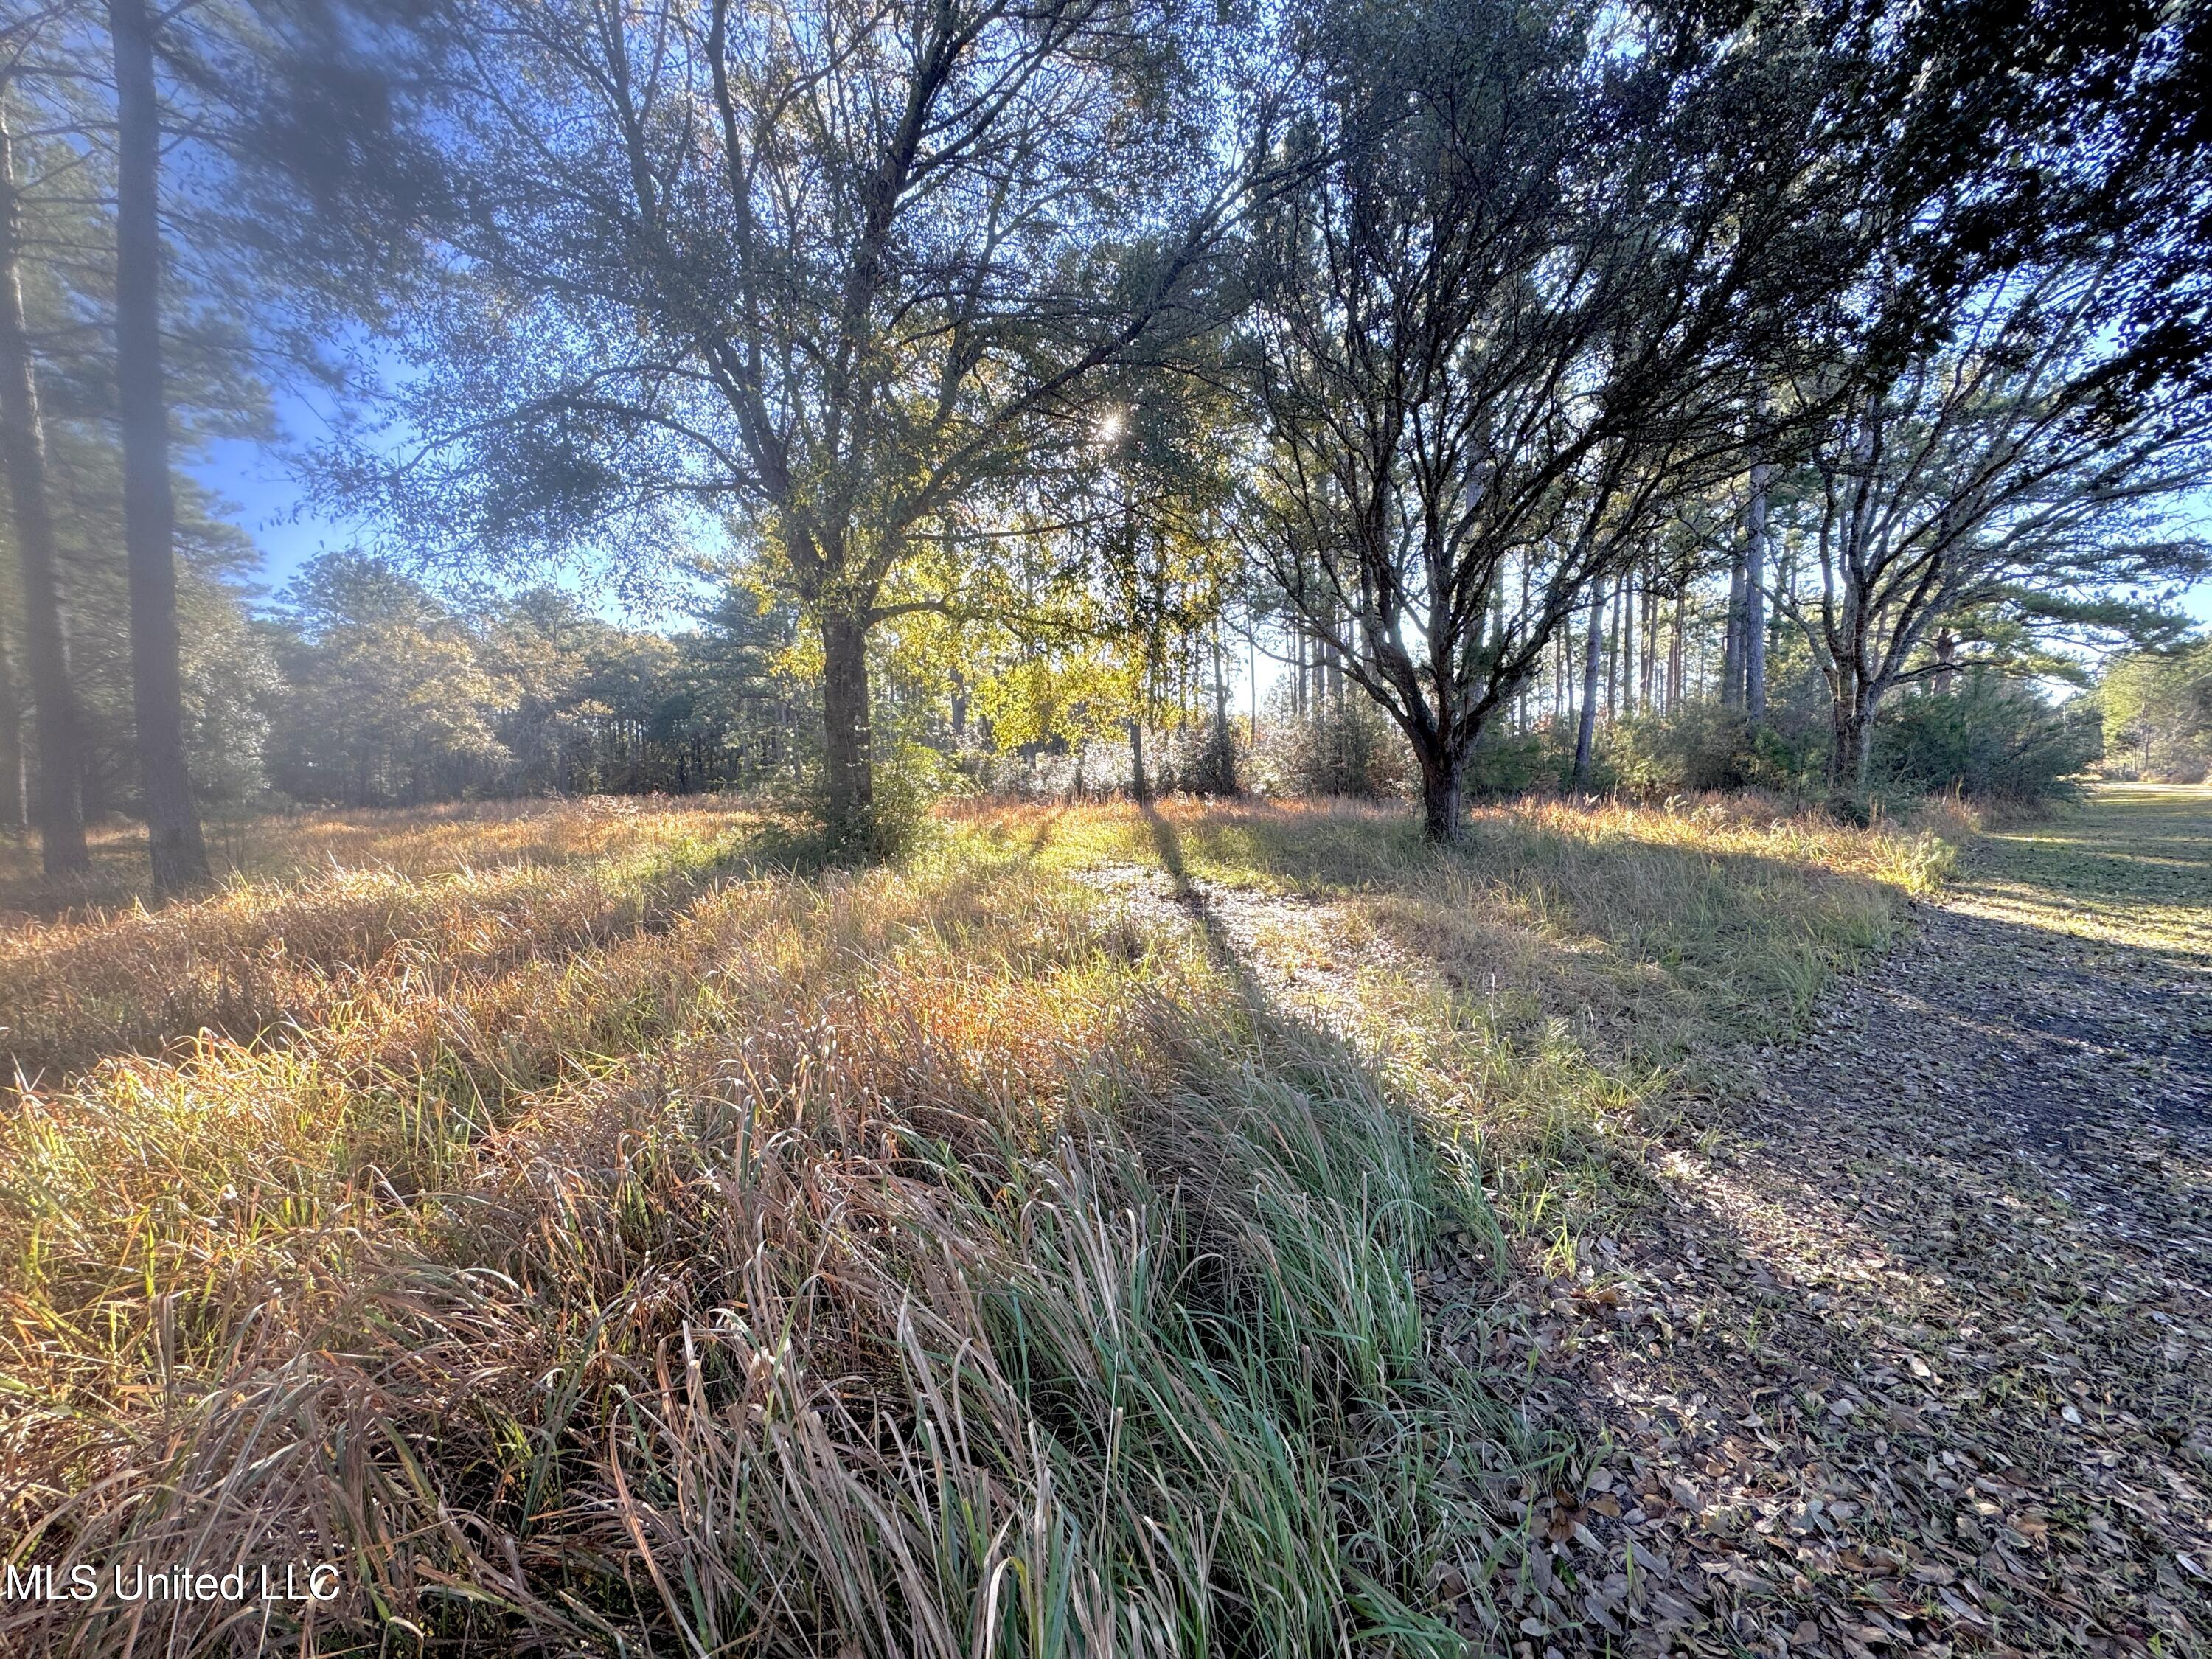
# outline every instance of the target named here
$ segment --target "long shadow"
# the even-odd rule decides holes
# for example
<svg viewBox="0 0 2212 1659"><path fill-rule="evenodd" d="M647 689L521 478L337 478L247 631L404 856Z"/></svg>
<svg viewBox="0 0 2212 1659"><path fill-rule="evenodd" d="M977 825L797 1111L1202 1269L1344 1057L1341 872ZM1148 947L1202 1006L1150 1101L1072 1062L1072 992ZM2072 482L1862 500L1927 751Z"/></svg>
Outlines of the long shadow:
<svg viewBox="0 0 2212 1659"><path fill-rule="evenodd" d="M1067 810L1066 805L1055 805L1051 811L1042 817L1036 830L1030 838L1027 849L1027 856L1033 859L1042 854Z"/></svg>
<svg viewBox="0 0 2212 1659"><path fill-rule="evenodd" d="M2202 1415L2203 1387L2176 1358L2201 1340L2212 1282L2212 1006L2171 988L2191 968L2171 954L1975 915L1942 912L1875 973L1836 988L1821 1040L1771 1055L1756 1101L1734 1112L1720 1157L1680 1170L1667 1207L1624 1238L1620 1264L1656 1289L1662 1321L1619 1334L1591 1323L1578 1393L1598 1405L1633 1459L1682 1475L1705 1502L1720 1501L1706 1474L1729 1458L1728 1492L1756 1494L1788 1520L1819 1470L1832 1497L1883 1494L1852 1528L1799 1528L1796 1556L1816 1582L1851 1565L1838 1548L1920 1550L1919 1516L1938 1517L1961 1590L2013 1613L2012 1643L2033 1651L2060 1651L2057 1637L2148 1633L2160 1565L2208 1541L2202 1506L2135 1508L2124 1496L2196 1479L2183 1436ZM2065 1585L2036 1528L2042 1516L2087 1516L2108 1562ZM1954 1522L1954 1468L2002 1496L2002 1517ZM1823 1604L1802 1586L1741 1604L1786 1628ZM1748 1538L1748 1568L1773 1580L1767 1540Z"/></svg>
<svg viewBox="0 0 2212 1659"><path fill-rule="evenodd" d="M2005 1322L2059 1316L2086 1358L2107 1340L2155 1350L2164 1331L2202 1329L2198 1297L2212 1291L2212 1245L2200 1218L2212 1184L2212 1026L2200 959L2161 946L2080 937L2061 927L1942 910L1864 975L1832 986L1822 1004L1854 1011L1822 1040L1771 1054L1766 1091L1726 1113L1733 1152L1630 1231L1617 1261L1662 1285L1695 1284L1723 1316L1712 1332L1645 1322L1642 1309L1590 1300L1583 1328L1622 1343L1565 1363L1570 1417L1601 1414L1663 1498L1676 1475L1704 1492L1724 1443L1740 1476L1779 1498L1802 1499L1809 1456L1821 1468L1917 1470L1966 1450L2012 1484L2007 1494L2058 1509L2070 1441L2057 1408L1956 1407L1915 1358L1942 1376L2008 1364ZM2120 848L2091 847L2056 881L2032 850L1996 846L1969 867L1959 892L1997 878L2024 884L2057 909L2125 906L2143 867ZM1176 897L1216 963L1261 1016L1328 1045L1340 1042L1273 1004L1212 905L1175 823L1147 803L1139 808ZM2119 1447L2155 1491L2156 1434L2190 1411L2156 1363L2086 1373L2122 1414ZM1841 892L1872 883L1761 856L1641 843L1623 850L1751 895L1785 866L1796 881ZM2014 1281L2021 1243L2045 1249L2058 1228L2086 1247L2076 1290L1993 1316L1984 1290ZM1636 943L1603 890L1558 891L1556 920L1604 939ZM2103 1295L2099 1273L2142 1270L2164 1285L2165 1325ZM2124 1547L2148 1583L2162 1548L2190 1547L2115 1515L2108 1548ZM1297 861L1297 824L1253 812L1237 831L1264 842L1280 874ZM1833 1604L1832 1594L1786 1588L1753 1610L1794 1607L1783 1627ZM1348 854L1340 867L1297 869L1361 886L1362 860ZM2134 1628L2141 1607L2094 1607L2102 1627ZM1988 1597L2039 1594L2014 1576L1985 1577ZM1595 1362L1632 1385L1624 1397L1579 1368ZM1771 1545L1752 1540L1747 1571L1771 1572ZM1960 1571L1974 1578L1992 1558L1966 1550ZM1922 1074L1928 1057L1956 1067L1954 1080ZM2145 1060L2163 1064L2162 1082L2138 1087ZM1918 1340L1917 1322L1950 1328L1949 1338ZM1948 1516L1953 1495L1936 1491L1925 1502ZM2191 864L2203 842L2184 839L2176 851Z"/></svg>
<svg viewBox="0 0 2212 1659"><path fill-rule="evenodd" d="M1258 982L1232 944L1228 931L1190 874L1178 834L1151 799L1140 799L1136 805L1149 829L1163 868L1170 877L1176 903L1190 915L1200 933L1211 963L1231 975L1248 1000L1264 1001Z"/></svg>
<svg viewBox="0 0 2212 1659"><path fill-rule="evenodd" d="M1771 963L1758 961L1747 934L1775 927L1771 883L1786 875L1807 908L1864 898L1879 883L1760 854L1643 842L1615 843L1591 863L1585 843L1534 824L1513 824L1516 846L1486 859L1480 830L1470 851L1425 856L1455 861L1478 880L1496 863L1546 889L1542 901L1564 939L1540 939L1517 921L1437 915L1419 886L1370 917L1401 958L1476 999L1486 949L1516 951L1540 1019L1589 1015L1577 1034L1593 1062L1665 1061L1684 1028L1649 999L1656 981L1675 1009L1693 1012L1704 1039L1787 1040L1805 1014L1806 975L1825 979L1840 963L1776 933ZM1951 971L1899 985L1890 965L1868 968L1875 983L1911 1006L1920 1033L1987 1068L1987 1103L2031 1157L2079 1150L2092 1138L2109 1102L2081 1079L2109 1073L2107 1091L2136 1085L2144 1123L2180 1132L2212 1131L2212 1003L2202 957L2166 944L2083 937L2064 927L1942 909L1925 921L1920 947L1959 957ZM2124 907L2136 894L2126 860L2070 853L2053 872L2048 844L1996 840L1975 855L1956 890L1966 900L1996 878L2037 891L2062 915ZM1199 880L1177 826L1149 801L1139 806L1177 905L1195 925L1208 957L1267 1025L1340 1047L1342 1038L1282 1007L1243 957ZM1302 862L1313 832L1291 814L1239 811L1233 832L1278 873L1350 892L1373 886L1376 860L1352 849ZM1692 928L1631 914L1616 884L1653 866L1661 892L1693 894L1717 908ZM2084 809L2081 833L2094 841L2174 829L2109 814L2152 812L2124 805ZM1897 1056L1868 1054L1870 1073L1897 1065ZM2212 843L2182 838L2187 854Z"/></svg>
<svg viewBox="0 0 2212 1659"><path fill-rule="evenodd" d="M299 1035L299 1021L319 1018L354 981L423 938L420 927L393 906L335 933L329 948L311 952L286 931L285 898L313 903L316 871L267 880L276 903L247 926L225 922L200 939L183 903L145 915L126 911L57 945L37 939L0 978L0 1093L11 1089L19 1075L49 1086L64 1084L112 1056L173 1054L204 1030L239 1042L286 1047ZM726 884L785 874L812 878L830 866L817 839L769 821L747 826L698 860L668 860L635 873L634 898L611 898L605 918L594 914L561 933L542 935L514 932L506 924L528 911L528 895L497 896L479 907L485 937L463 941L413 972L487 980L542 964L570 962L677 929L705 896ZM489 865L492 873L523 875L536 867L519 860ZM430 894L448 871L410 879L409 887ZM546 867L560 874L587 866L580 856ZM269 958L282 963L282 976L264 975ZM48 1035L57 1020L66 1025L67 1037Z"/></svg>
<svg viewBox="0 0 2212 1659"><path fill-rule="evenodd" d="M1784 940L1766 957L1746 952L1743 944L1772 925L1766 896L1784 884L1797 890L1803 908L1886 915L1896 903L1892 891L1873 878L1752 852L1723 853L1622 837L1598 844L1520 817L1474 822L1462 848L1441 851L1421 842L1411 815L1374 809L1322 817L1262 805L1234 807L1206 824L1230 856L1317 899L1370 898L1363 918L1396 959L1500 1018L1510 1006L1513 1024L1566 1018L1584 1033L1596 1059L1666 1059L1671 1045L1635 1022L1656 1012L1650 1001L1656 976L1683 1019L1689 1002L1703 1000L1698 1023L1754 1033L1765 1007L1802 1005L1810 947ZM1199 916L1204 892L1193 883L1172 822L1149 805L1143 813L1182 906ZM1662 893L1709 908L1703 928L1690 928L1680 910L1632 900L1626 884L1655 881ZM1467 905L1454 880L1498 890L1502 902ZM1498 971L1516 980L1500 1001ZM1209 935L1214 948L1226 945L1218 924Z"/></svg>

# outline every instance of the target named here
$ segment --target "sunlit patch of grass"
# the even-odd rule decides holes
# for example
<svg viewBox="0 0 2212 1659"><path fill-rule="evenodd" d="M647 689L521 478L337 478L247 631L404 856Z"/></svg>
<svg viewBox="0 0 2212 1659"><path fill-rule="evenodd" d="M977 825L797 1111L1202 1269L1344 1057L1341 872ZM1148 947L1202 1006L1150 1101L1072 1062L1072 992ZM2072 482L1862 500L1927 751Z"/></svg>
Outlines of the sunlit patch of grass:
<svg viewBox="0 0 2212 1659"><path fill-rule="evenodd" d="M354 1592L319 1622L318 1643L740 1645L756 1652L972 1653L988 1629L999 1652L1194 1650L1237 1632L1273 1652L1390 1638L1408 1651L1456 1651L1432 1611L1442 1572L1476 1583L1514 1554L1502 1480L1542 1461L1507 1407L1431 1354L1411 1277L1442 1216L1482 1213L1480 1192L1370 1069L1328 1041L1262 1042L1218 967L1191 941L1141 936L1104 916L1090 889L1019 860L945 844L901 872L766 875L717 871L636 925L507 957L484 949L489 896L547 936L531 905L586 870L629 895L631 850L512 888L380 874L407 950L362 951L346 994L295 1012L281 1031L189 1039L26 1091L0 1131L0 1249L9 1530L15 1561L343 1559ZM258 920L268 938L304 938L352 873L161 912L177 936L213 951ZM0 1632L119 1651L135 1628L128 1608L0 1609ZM165 1644L216 1642L227 1608L188 1604L155 1620ZM146 918L81 921L70 942Z"/></svg>
<svg viewBox="0 0 2212 1659"><path fill-rule="evenodd" d="M479 860L449 811L427 815L419 847L388 822L350 839L314 819L288 845L299 858L351 840L378 855L368 864L309 863L302 872L250 879L237 874L208 896L160 908L93 909L0 931L0 1055L30 1078L56 1079L112 1053L152 1050L208 1032L246 1041L265 1032L361 1024L393 987L417 1000L425 991L452 994L515 969L573 959L668 921L708 887L769 859L786 843L779 825L724 808L611 812L594 804L563 814L501 811L489 817Z"/></svg>
<svg viewBox="0 0 2212 1659"><path fill-rule="evenodd" d="M1294 970L1315 939L1355 959L1376 939L1390 965L1358 974L1354 1022L1401 1092L1480 1146L1497 1198L1526 1222L1536 1213L1585 1223L1640 1186L1641 1152L1650 1129L1698 1111L1700 1098L1718 1084L1705 1062L1728 1043L1778 1036L1800 1024L1832 978L1890 939L1906 899L1931 893L1951 876L1974 820L1954 803L1934 803L1911 823L1857 828L1757 794L1667 801L1663 805L1529 800L1473 809L1462 846L1443 854L1422 845L1413 816L1401 806L1345 802L1129 806L970 805L957 815L956 833L997 853L1071 872L1111 864L1156 864L1221 888L1296 895L1322 908L1288 943L1260 933L1257 965Z"/></svg>
<svg viewBox="0 0 2212 1659"><path fill-rule="evenodd" d="M257 817L232 825L209 825L210 853L218 889L247 884L264 890L303 883L331 871L381 871L413 879L525 866L549 870L705 843L726 845L733 836L744 836L768 862L791 862L806 857L810 832L783 815L714 796L695 797L597 797L566 801L528 800L387 809L320 810ZM27 841L0 840L0 926L11 929L32 922L92 922L150 901L143 830L118 823L96 826L88 833L94 868L87 876L51 878L39 873L34 849Z"/></svg>
<svg viewBox="0 0 2212 1659"><path fill-rule="evenodd" d="M1515 1510L1559 1451L1531 1442L1508 1395L1436 1351L1413 1276L1449 1227L1503 1273L1511 1226L1571 1265L1583 1217L1635 1182L1634 1139L1717 1042L1784 1026L1941 861L1907 836L1732 810L1485 809L1462 850L1438 854L1388 809L1167 804L1157 809L967 807L900 870L782 870L777 828L722 810L543 808L453 812L272 829L262 872L192 903L27 924L0 941L0 1005L45 1076L0 1119L0 1490L16 1561L343 1559L352 1589L307 1644L883 1655L1461 1650L1438 1617L1441 1583L1485 1588L1520 1559ZM1302 903L1322 926L1261 933L1285 967L1342 974L1359 1003L1352 1042L1270 1003L1217 937L1116 912L1083 872L1127 863ZM118 1607L0 1608L0 1637L112 1653L154 1634L180 1650L222 1640L223 1607L185 1604L138 1630Z"/></svg>
<svg viewBox="0 0 2212 1659"><path fill-rule="evenodd" d="M1962 884L1962 901L1970 909L2098 943L2128 945L2197 960L2212 959L2212 786L2099 784L2086 806L2062 810L2027 823L1992 826L1984 857ZM2096 832L2085 836L2074 827L2087 814L2095 815Z"/></svg>

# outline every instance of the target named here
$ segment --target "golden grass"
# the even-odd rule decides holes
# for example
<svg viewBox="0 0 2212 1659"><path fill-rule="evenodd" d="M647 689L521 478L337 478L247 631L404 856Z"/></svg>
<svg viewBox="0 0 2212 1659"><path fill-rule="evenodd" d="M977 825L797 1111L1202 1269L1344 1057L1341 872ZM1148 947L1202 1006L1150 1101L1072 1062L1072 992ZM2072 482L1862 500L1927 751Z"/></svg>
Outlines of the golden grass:
<svg viewBox="0 0 2212 1659"><path fill-rule="evenodd" d="M1068 872L1169 861L1187 880L1231 891L1297 896L1298 925L1257 941L1254 954L1316 952L1321 963L1285 962L1279 977L1365 963L1341 978L1341 1018L1385 1064L1398 1091L1480 1142L1496 1198L1522 1213L1595 1223L1638 1166L1647 1135L1727 1086L1705 1063L1721 1043L1778 1035L1798 1025L1828 979L1888 939L1905 898L1929 894L1949 877L1974 823L1956 804L1936 803L1911 824L1863 829L1801 812L1771 798L1742 794L1646 805L1528 801L1471 810L1462 847L1443 855L1425 846L1405 808L1347 802L1110 805L1074 812L1053 805L977 806L956 816L959 831L982 845Z"/></svg>
<svg viewBox="0 0 2212 1659"><path fill-rule="evenodd" d="M19 1561L341 1559L350 1589L307 1646L495 1644L921 1654L1020 1652L1191 1650L1228 1618L1251 1651L1319 1650L1392 1632L1408 1650L1457 1650L1430 1611L1437 1583L1507 1570L1507 1478L1539 1468L1498 1390L1431 1354L1410 1275L1451 1214L1483 1233L1481 1179L1529 1226L1565 1169L1576 1193L1622 1160L1611 1146L1715 1042L1788 1024L1826 973L1875 943L1945 856L1934 841L1705 804L1668 811L1527 806L1480 812L1463 852L1423 849L1405 816L1376 810L1172 804L1156 809L963 806L908 868L811 877L766 868L776 828L720 809L556 807L312 820L267 831L260 876L171 910L82 913L0 936L0 1020L41 1079L0 1122L0 1495ZM1189 882L1305 895L1345 937L1387 939L1395 968L1357 977L1367 1054L1280 1010L1208 934L1117 914L1085 872L1149 862ZM121 1652L135 1629L127 1608L0 1609L0 1630ZM161 1639L186 1648L237 1635L222 1606L165 1609Z"/></svg>
<svg viewBox="0 0 2212 1659"><path fill-rule="evenodd" d="M206 897L149 912L140 905L79 908L54 921L22 921L0 932L0 1052L29 1078L57 1080L112 1053L152 1051L208 1033L242 1039L392 1024L392 1006L465 997L465 987L602 947L670 917L769 829L758 814L715 806L617 810L593 801L567 809L505 807L486 813L478 840L453 807L407 815L374 814L353 825L325 817L288 823L261 838L270 873L252 879L237 872ZM362 861L338 862L341 847Z"/></svg>
<svg viewBox="0 0 2212 1659"><path fill-rule="evenodd" d="M764 821L761 811L713 796L685 798L621 797L447 804L414 808L322 810L269 815L209 829L210 855L219 881L286 885L327 871L386 871L413 879L514 866L556 866L640 854ZM143 830L135 825L109 822L88 834L94 869L85 877L50 878L40 874L34 848L24 840L0 841L0 927L86 918L143 902L149 897Z"/></svg>

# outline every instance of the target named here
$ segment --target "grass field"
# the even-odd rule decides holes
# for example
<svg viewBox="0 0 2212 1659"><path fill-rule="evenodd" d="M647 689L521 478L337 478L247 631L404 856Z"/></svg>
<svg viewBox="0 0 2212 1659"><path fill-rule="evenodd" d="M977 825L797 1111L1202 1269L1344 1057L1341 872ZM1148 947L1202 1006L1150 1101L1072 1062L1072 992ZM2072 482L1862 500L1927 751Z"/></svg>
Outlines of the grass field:
<svg viewBox="0 0 2212 1659"><path fill-rule="evenodd" d="M904 867L855 873L814 867L783 825L735 807L594 803L275 820L241 835L231 882L195 903L140 910L113 869L72 894L15 883L0 945L0 1021L21 1084L0 1119L0 1527L15 1565L338 1563L344 1591L313 1610L206 1602L0 1607L0 1639L98 1655L260 1641L324 1653L456 1649L819 1654L1455 1652L1504 1606L1531 1498L1569 1449L1534 1439L1515 1409L1515 1355L1471 1363L1435 1342L1423 1280L1442 1267L1487 1281L1546 1255L1558 1268L1636 1184L1644 1137L1695 1112L1719 1045L1786 1029L1830 974L1887 937L1902 897L1942 878L1949 851L1933 834L1839 829L1742 801L1662 811L1533 805L1479 811L1464 849L1425 850L1402 813L1352 807L963 805Z"/></svg>

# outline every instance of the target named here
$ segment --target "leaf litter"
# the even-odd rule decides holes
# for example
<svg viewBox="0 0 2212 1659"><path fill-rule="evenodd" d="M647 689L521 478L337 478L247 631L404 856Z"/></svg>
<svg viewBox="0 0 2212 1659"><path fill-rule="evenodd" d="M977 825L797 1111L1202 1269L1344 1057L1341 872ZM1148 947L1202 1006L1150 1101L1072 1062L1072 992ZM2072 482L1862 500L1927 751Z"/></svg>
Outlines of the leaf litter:
<svg viewBox="0 0 2212 1659"><path fill-rule="evenodd" d="M1522 1559L1446 1570L1441 1596L1468 1586L1460 1626L1474 1648L1530 1659L1680 1654L1865 1659L2203 1654L2212 1642L2212 812L2197 791L2175 835L2170 804L2108 795L2049 836L1998 836L1886 960L1832 990L1802 1039L1727 1055L1697 1130L1678 1128L1650 1148L1653 1194L1562 1279L1532 1237L1516 1243L1517 1273L1503 1297L1464 1235L1420 1279L1442 1343L1566 1449L1544 1481L1512 1472L1528 1530ZM1406 968L1398 954L1311 900L1181 878L1130 864L1083 873L1147 925L1194 925L1284 1010L1357 1041L1364 976ZM2136 863L2112 848L2155 834L2203 902L2097 890Z"/></svg>
<svg viewBox="0 0 2212 1659"><path fill-rule="evenodd" d="M1802 1042L1738 1055L1716 1132L1654 1147L1659 1198L1620 1239L1602 1238L1568 1285L1525 1273L1516 1297L1538 1358L1525 1409L1574 1432L1580 1456L1527 1506L1537 1547L1519 1629L1468 1632L1526 1659L1579 1654L2123 1656L2205 1653L2212 1638L2212 909L2168 906L2179 926L2132 934L2063 880L2037 884L2035 837L2002 837L1984 848L1963 883L1881 967L1838 988ZM2078 837L2130 832L2104 805L2068 821ZM2212 872L2201 801L2186 848L2199 877Z"/></svg>

